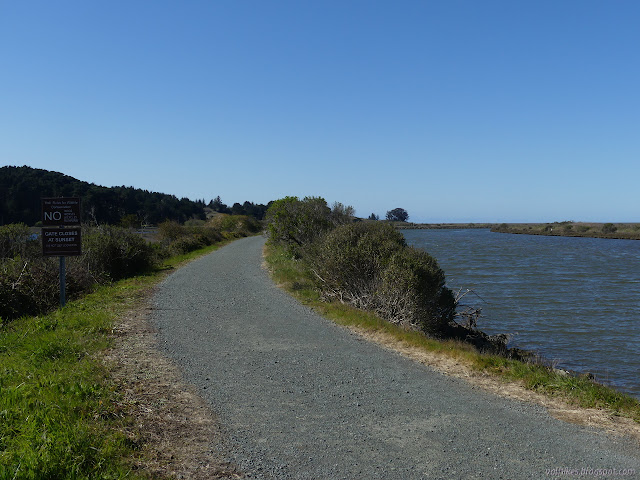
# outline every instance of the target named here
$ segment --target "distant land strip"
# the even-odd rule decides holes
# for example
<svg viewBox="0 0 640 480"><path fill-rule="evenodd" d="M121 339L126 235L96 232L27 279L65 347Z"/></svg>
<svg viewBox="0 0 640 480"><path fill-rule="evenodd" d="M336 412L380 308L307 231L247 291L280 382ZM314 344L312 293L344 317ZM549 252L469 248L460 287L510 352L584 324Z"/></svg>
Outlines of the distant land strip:
<svg viewBox="0 0 640 480"><path fill-rule="evenodd" d="M423 223L401 222L393 222L394 226L399 229L484 229L496 227L499 224L491 223Z"/></svg>
<svg viewBox="0 0 640 480"><path fill-rule="evenodd" d="M520 234L554 236L618 239L640 240L640 223L605 223L562 221L564 222L541 223L425 223L395 222L396 229L475 229L480 228L489 229L493 232L500 233Z"/></svg>

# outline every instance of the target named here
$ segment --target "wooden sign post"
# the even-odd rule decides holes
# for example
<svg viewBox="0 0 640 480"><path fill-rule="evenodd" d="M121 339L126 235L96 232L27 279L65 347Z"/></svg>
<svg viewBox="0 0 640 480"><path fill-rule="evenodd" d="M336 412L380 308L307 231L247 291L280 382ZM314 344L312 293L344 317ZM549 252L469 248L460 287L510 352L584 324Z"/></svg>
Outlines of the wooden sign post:
<svg viewBox="0 0 640 480"><path fill-rule="evenodd" d="M65 257L81 255L80 199L76 197L42 198L42 247L44 256L59 256L60 304L64 308L66 301L66 270Z"/></svg>

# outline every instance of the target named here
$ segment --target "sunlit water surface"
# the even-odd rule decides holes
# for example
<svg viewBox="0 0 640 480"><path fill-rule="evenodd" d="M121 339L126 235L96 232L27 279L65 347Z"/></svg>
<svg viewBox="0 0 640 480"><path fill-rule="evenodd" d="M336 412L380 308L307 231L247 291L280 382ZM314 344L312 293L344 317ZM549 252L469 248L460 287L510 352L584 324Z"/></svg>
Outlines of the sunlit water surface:
<svg viewBox="0 0 640 480"><path fill-rule="evenodd" d="M535 351L561 368L592 373L601 381L640 398L640 241L502 234L482 229L459 230L403 230L408 244L424 249L437 259L446 276L448 286L456 291L470 289L474 292L463 299L463 303L482 307L482 315L477 327L488 333L514 333L510 345Z"/></svg>

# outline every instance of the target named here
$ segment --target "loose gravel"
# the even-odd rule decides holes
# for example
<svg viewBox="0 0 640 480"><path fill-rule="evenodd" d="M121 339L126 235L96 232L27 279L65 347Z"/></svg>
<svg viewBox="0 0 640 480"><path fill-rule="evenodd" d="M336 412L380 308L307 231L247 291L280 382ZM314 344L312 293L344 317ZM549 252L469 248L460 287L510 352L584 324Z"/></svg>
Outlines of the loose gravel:
<svg viewBox="0 0 640 480"><path fill-rule="evenodd" d="M263 237L250 237L233 243L176 271L162 283L153 299L153 320L166 353L181 367L187 380L195 385L221 421L225 443L213 446L239 467L246 479L449 479L634 478L640 478L640 447L631 440L610 436L601 431L555 420L542 407L495 396L457 379L446 376L359 337L325 319L277 288L261 266Z"/></svg>

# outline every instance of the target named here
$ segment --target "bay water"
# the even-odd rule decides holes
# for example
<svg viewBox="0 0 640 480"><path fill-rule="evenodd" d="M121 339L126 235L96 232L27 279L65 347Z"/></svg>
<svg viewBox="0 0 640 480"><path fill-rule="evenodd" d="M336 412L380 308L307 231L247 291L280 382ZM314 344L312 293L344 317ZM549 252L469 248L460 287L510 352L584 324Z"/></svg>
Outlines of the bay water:
<svg viewBox="0 0 640 480"><path fill-rule="evenodd" d="M505 333L512 335L509 346L515 346L536 352L559 368L594 374L597 380L640 398L640 241L607 239L521 235L494 233L484 229L453 229L449 230L403 230L407 243L430 253L444 270L448 286L455 291L471 291L462 299L461 304L482 307L482 316L478 322L478 328L490 334Z"/></svg>

